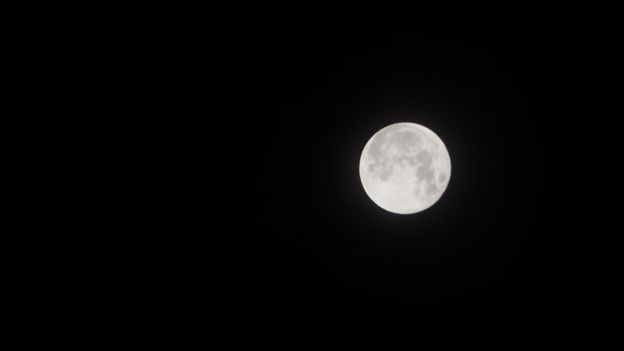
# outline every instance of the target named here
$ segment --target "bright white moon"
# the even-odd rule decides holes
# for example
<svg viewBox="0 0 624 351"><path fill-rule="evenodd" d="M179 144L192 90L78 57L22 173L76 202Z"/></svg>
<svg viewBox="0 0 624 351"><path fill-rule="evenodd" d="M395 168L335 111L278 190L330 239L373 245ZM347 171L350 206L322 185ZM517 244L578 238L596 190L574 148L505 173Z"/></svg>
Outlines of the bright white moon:
<svg viewBox="0 0 624 351"><path fill-rule="evenodd" d="M438 201L446 189L451 175L451 164L449 154L442 140L433 132L424 126L413 123L395 123L380 130L372 136L365 146L361 155L359 167L360 178L365 191L372 201L385 210L399 214L410 214L419 212L428 208Z"/></svg>

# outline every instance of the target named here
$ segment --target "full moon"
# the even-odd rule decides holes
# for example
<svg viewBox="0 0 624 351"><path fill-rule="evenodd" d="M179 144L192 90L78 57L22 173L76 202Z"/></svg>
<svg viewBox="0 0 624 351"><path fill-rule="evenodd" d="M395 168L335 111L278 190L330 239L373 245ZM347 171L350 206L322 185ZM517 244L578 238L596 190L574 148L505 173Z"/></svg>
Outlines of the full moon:
<svg viewBox="0 0 624 351"><path fill-rule="evenodd" d="M442 140L433 132L424 126L413 123L394 123L380 130L372 136L365 146L360 157L359 170L360 177L364 190L374 203L387 211L398 214L413 214L429 208L439 200L446 189L451 175L451 164L449 154Z"/></svg>

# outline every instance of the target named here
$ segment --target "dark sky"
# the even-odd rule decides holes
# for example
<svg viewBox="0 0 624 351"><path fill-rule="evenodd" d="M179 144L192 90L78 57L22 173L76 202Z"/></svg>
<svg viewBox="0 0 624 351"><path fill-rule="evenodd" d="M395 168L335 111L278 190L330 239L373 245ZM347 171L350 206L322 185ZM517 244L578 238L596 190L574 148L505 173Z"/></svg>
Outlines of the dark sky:
<svg viewBox="0 0 624 351"><path fill-rule="evenodd" d="M599 294L593 289L596 227L600 204L597 195L608 177L594 174L609 159L592 112L592 95L597 64L596 13L583 8L452 5L396 7L347 4L318 7L289 4L251 2L181 13L147 12L107 21L86 39L92 49L84 53L84 79L96 86L85 109L91 116L84 121L85 174L94 177L84 195L98 204L86 210L86 231L99 238L93 252L99 263L93 273L103 298L89 307L102 323L97 341L114 350L355 350L370 347L377 350L445 348L450 345L464 349L529 349L594 344ZM439 203L421 213L404 217L385 212L368 199L359 181L359 155L369 137L387 124L401 121L419 123L435 131L446 143L454 166L450 183Z"/></svg>

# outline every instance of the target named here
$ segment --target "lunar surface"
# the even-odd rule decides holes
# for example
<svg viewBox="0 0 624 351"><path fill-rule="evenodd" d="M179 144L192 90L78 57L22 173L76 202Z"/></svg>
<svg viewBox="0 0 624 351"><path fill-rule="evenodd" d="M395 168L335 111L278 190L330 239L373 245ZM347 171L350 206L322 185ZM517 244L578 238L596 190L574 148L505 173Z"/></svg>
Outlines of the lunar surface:
<svg viewBox="0 0 624 351"><path fill-rule="evenodd" d="M365 191L375 204L388 211L399 214L410 214L422 211L430 207L438 201L446 189L451 175L451 164L449 154L442 140L433 132L424 126L413 123L396 123L382 129L372 136L365 146L361 155L359 167L360 178Z"/></svg>

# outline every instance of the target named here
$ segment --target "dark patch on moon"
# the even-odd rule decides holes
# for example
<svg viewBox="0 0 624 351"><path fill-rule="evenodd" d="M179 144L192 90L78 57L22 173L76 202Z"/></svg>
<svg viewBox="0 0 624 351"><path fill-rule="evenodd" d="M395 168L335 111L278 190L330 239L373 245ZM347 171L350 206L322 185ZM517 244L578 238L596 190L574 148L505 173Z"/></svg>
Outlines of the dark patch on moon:
<svg viewBox="0 0 624 351"><path fill-rule="evenodd" d="M426 189L426 194L430 196L436 193L437 191L437 185L435 184L429 184Z"/></svg>
<svg viewBox="0 0 624 351"><path fill-rule="evenodd" d="M443 173L440 173L438 177L438 181L441 183L445 183L444 182L447 178L447 177L446 173L442 172Z"/></svg>

